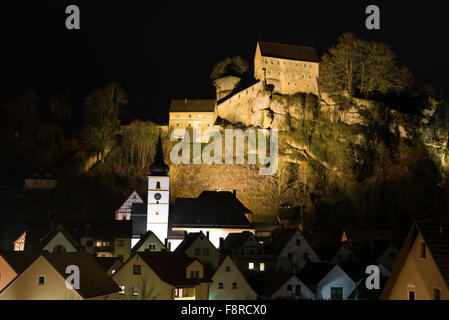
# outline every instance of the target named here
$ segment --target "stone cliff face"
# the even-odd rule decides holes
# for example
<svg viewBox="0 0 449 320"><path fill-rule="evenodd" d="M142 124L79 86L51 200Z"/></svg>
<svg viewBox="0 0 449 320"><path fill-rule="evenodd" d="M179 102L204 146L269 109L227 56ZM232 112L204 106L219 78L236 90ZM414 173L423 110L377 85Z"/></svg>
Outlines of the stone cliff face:
<svg viewBox="0 0 449 320"><path fill-rule="evenodd" d="M297 94L292 96L276 94L259 83L248 89L228 97L218 108L218 116L236 127L251 127L280 129L279 150L279 170L275 176L259 176L256 166L222 165L189 165L175 169L177 173L174 179L175 184L187 186L173 192L175 197L193 197L206 189L237 190L238 198L255 213L255 221L262 221L287 218L298 223L300 215L305 223L333 223L347 219L365 223L373 219L379 219L386 223L396 223L389 210L395 210L394 215L401 216L400 210L426 209L434 199L433 195L422 203L416 204L413 194L423 192L412 188L414 179L419 175L426 174L424 190L443 185L448 167L447 154L449 137L445 119L446 105L431 98L410 98L414 103L413 109L400 99L392 102L369 100L337 96ZM389 197L384 193L376 194L378 189L388 190ZM194 181L188 178L194 175L199 178Z"/></svg>

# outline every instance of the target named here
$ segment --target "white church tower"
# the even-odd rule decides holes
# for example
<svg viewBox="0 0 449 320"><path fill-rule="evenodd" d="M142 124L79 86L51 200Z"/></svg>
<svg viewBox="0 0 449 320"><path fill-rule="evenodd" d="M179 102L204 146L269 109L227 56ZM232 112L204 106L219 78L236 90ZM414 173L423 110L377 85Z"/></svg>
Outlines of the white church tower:
<svg viewBox="0 0 449 320"><path fill-rule="evenodd" d="M168 174L169 168L164 161L161 139L161 135L159 132L159 140L156 149L156 153L154 163L149 167L150 171L150 175L148 177L148 196L147 219L147 231L151 231L164 243L167 237L169 213L169 190L170 182Z"/></svg>

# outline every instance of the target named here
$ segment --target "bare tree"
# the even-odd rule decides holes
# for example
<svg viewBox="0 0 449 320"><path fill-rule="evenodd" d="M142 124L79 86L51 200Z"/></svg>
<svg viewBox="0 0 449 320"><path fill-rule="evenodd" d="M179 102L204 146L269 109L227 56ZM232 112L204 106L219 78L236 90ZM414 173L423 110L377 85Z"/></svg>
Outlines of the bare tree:
<svg viewBox="0 0 449 320"><path fill-rule="evenodd" d="M118 83L109 83L101 88L97 89L85 99L85 118L88 123L83 130L82 136L86 146L96 152L98 160L104 163L104 158L106 150L112 147L115 136L118 132L120 123L118 117L122 107L128 104L127 93Z"/></svg>
<svg viewBox="0 0 449 320"><path fill-rule="evenodd" d="M237 56L238 57L228 57L221 61L215 65L210 76L211 80L215 80L225 75L234 75L241 76L245 74L249 69L248 63L241 57Z"/></svg>

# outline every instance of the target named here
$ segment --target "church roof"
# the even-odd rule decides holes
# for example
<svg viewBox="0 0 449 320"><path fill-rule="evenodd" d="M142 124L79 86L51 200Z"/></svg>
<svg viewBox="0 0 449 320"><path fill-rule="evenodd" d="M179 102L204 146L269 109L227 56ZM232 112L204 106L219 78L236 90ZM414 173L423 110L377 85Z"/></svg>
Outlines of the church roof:
<svg viewBox="0 0 449 320"><path fill-rule="evenodd" d="M170 112L214 112L216 107L216 100L214 99L174 99L171 101Z"/></svg>
<svg viewBox="0 0 449 320"><path fill-rule="evenodd" d="M287 59L292 60L314 62L319 62L320 60L317 54L315 49L312 47L300 46L288 44L284 44L268 42L259 42L259 44L262 56L269 57Z"/></svg>
<svg viewBox="0 0 449 320"><path fill-rule="evenodd" d="M149 168L151 177L152 176L167 176L169 171L169 167L165 164L163 151L162 147L161 136L161 132L159 132L159 136L158 141L156 148L156 152L155 156L154 161L150 166Z"/></svg>
<svg viewBox="0 0 449 320"><path fill-rule="evenodd" d="M219 192L205 191L197 198L190 199L182 198L177 199L172 207L171 224L173 228L193 228L197 227L220 228L232 228L253 229L253 227L246 217L244 213L252 213L236 197L232 192Z"/></svg>

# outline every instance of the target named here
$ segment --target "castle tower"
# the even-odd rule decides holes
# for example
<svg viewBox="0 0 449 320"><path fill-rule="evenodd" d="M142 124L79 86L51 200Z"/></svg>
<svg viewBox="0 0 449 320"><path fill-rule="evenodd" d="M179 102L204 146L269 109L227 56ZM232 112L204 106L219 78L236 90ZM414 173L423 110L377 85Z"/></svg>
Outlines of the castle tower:
<svg viewBox="0 0 449 320"><path fill-rule="evenodd" d="M168 174L169 168L164 161L161 139L161 134L159 131L159 136L154 163L149 167L150 173L148 177L148 196L147 219L147 231L151 230L163 243L166 239L168 230L169 208L169 187L170 183Z"/></svg>

